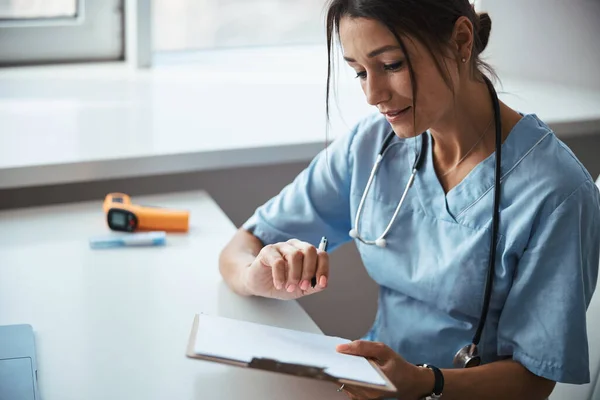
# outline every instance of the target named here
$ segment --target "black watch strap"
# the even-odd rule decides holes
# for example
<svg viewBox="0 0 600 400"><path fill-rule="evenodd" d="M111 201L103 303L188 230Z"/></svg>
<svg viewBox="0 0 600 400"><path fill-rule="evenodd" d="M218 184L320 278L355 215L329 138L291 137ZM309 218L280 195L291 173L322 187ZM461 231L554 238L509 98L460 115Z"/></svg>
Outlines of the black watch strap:
<svg viewBox="0 0 600 400"><path fill-rule="evenodd" d="M434 382L433 394L436 396L441 396L443 391L444 385L444 378L442 373L440 369L432 365L428 364L419 364L416 366L424 367L428 368L432 370L434 374L435 384Z"/></svg>

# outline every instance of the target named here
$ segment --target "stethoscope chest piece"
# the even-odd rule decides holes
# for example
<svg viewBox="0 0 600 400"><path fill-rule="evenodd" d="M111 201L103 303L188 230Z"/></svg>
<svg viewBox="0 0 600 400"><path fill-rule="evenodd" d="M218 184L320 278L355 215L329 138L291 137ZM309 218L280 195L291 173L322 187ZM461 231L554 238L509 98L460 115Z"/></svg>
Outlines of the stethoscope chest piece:
<svg viewBox="0 0 600 400"><path fill-rule="evenodd" d="M481 363L481 359L478 352L477 346L473 344L469 344L460 349L456 354L453 360L453 365L457 368L467 368L479 366Z"/></svg>

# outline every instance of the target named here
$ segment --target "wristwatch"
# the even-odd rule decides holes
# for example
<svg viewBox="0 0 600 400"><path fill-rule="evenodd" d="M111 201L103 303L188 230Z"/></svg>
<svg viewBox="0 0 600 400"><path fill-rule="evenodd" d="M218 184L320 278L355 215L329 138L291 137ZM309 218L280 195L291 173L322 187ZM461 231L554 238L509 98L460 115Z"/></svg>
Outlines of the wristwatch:
<svg viewBox="0 0 600 400"><path fill-rule="evenodd" d="M428 364L417 364L418 367L430 368L433 372L435 381L433 391L429 396L425 397L425 400L437 400L442 398L442 394L444 385L444 378L442 373L440 369L432 365Z"/></svg>

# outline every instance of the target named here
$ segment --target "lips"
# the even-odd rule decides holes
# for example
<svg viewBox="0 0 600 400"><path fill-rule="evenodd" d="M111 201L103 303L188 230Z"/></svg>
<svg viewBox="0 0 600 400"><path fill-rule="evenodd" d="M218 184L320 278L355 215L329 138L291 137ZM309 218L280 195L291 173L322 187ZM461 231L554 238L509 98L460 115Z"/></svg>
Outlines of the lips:
<svg viewBox="0 0 600 400"><path fill-rule="evenodd" d="M390 110L382 111L382 112L386 117L386 119L390 122L395 122L407 115L411 108L410 106L403 109Z"/></svg>

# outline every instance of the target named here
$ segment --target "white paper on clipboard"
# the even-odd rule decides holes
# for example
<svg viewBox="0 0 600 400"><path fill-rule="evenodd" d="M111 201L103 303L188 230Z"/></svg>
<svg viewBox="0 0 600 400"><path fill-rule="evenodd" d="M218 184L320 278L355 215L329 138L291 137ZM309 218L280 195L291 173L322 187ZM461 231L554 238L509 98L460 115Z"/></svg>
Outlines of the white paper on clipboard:
<svg viewBox="0 0 600 400"><path fill-rule="evenodd" d="M245 363L249 363L254 359L273 359L279 362L323 368L326 373L338 379L362 382L369 384L385 386L390 384L375 367L365 358L340 353L336 352L336 345L351 342L342 338L298 331L215 316L200 314L195 338L192 349L196 355L212 357Z"/></svg>

